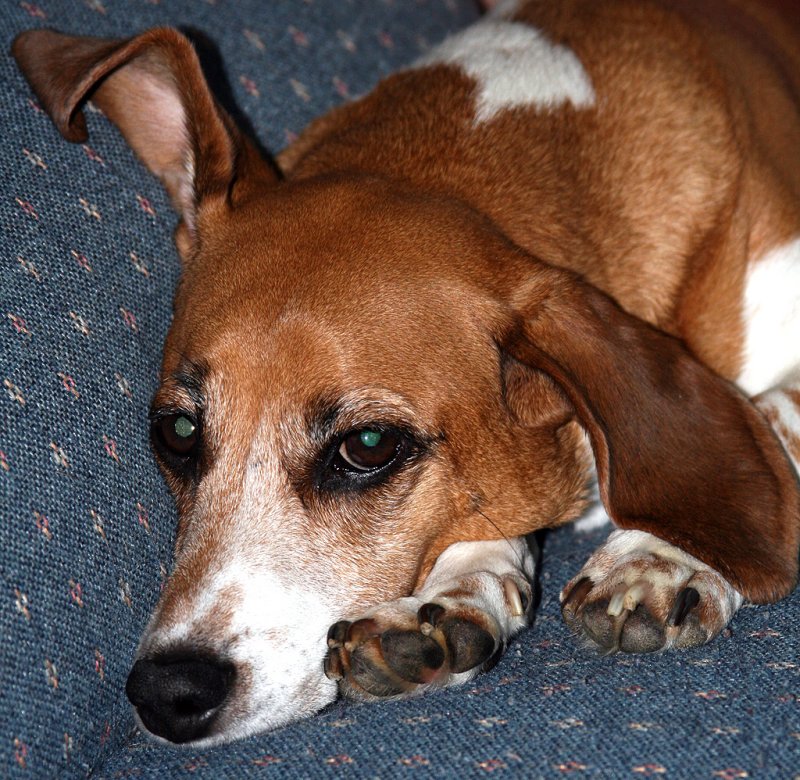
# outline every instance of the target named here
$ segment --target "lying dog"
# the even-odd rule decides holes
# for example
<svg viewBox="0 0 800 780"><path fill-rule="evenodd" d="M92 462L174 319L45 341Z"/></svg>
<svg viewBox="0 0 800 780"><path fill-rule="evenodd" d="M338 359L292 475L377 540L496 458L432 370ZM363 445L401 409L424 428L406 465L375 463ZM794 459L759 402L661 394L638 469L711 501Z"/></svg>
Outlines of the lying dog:
<svg viewBox="0 0 800 780"><path fill-rule="evenodd" d="M18 37L13 51L43 105L67 140L87 138L81 103L91 97L164 184L181 218L175 237L184 266L152 414L153 447L180 509L175 567L143 638L126 688L144 727L166 740L209 744L267 729L319 710L341 690L364 697L402 695L466 680L497 655L528 619L533 565L523 534L572 521L586 509L595 472L600 497L617 528L562 593L564 618L580 637L604 651L643 652L702 644L721 632L744 599L767 603L787 595L796 583L800 542L800 50L800 15L792 0L542 0L501 7L365 97L318 119L272 166L214 103L189 42L172 29L156 29L124 42L32 31Z"/></svg>

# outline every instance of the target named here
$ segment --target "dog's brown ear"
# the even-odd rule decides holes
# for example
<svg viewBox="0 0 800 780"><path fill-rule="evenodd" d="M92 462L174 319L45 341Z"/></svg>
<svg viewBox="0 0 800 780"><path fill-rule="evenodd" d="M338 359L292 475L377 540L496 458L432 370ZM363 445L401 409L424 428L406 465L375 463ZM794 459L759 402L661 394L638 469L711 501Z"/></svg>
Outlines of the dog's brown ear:
<svg viewBox="0 0 800 780"><path fill-rule="evenodd" d="M89 97L120 129L130 146L164 185L183 220L187 238L192 242L203 206L226 204L253 180L275 180L274 169L241 134L211 96L192 45L176 30L158 27L126 41L64 35L50 30L31 30L16 37L11 51L46 111L67 140L81 142L87 139L87 126L80 105Z"/></svg>
<svg viewBox="0 0 800 780"><path fill-rule="evenodd" d="M590 437L595 455L602 500L618 527L645 530L683 549L719 571L751 602L771 602L788 594L797 582L800 539L800 488L794 470L767 421L737 389L693 358L682 343L623 311L605 294L571 274L546 266L537 266L513 302L513 323L499 341L502 349L517 361L550 374L567 396Z"/></svg>

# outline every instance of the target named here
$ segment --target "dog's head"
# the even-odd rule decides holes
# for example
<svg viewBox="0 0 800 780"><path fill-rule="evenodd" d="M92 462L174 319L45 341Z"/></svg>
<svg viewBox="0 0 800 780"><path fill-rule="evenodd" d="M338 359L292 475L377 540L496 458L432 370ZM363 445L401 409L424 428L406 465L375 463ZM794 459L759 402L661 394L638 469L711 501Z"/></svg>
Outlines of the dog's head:
<svg viewBox="0 0 800 780"><path fill-rule="evenodd" d="M764 584L763 565L786 535L783 526L766 530L744 554L709 525L686 532L687 524L721 511L747 531L761 510L783 517L788 488L771 474L786 468L771 436L743 399L689 356L679 343L626 314L604 295L567 272L545 265L510 243L493 224L463 203L411 190L399 181L341 171L285 181L214 104L189 42L172 30L155 30L123 43L29 32L15 42L15 56L65 137L81 141L87 132L79 104L90 95L167 188L181 217L176 239L184 266L151 419L153 447L180 509L175 567L141 643L128 690L147 729L172 741L215 741L271 728L322 708L337 692L322 670L327 628L335 621L414 590L446 547L458 541L517 535L570 520L581 510L593 448L603 500L617 523L652 529L718 568L753 599L774 594L774 579ZM737 468L748 484L723 477L713 486L712 475Z"/></svg>

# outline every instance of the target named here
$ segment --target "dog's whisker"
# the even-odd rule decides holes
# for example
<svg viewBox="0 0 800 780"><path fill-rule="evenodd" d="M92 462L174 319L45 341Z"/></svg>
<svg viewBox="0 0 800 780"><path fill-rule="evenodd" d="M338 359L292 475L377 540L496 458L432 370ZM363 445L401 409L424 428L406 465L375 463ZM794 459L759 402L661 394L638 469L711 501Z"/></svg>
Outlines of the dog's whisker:
<svg viewBox="0 0 800 780"><path fill-rule="evenodd" d="M480 508L476 507L475 511L485 519L500 535L503 540L507 543L513 554L517 556L519 568L522 569L523 563L522 555L519 554L508 535L503 532L499 525L484 513Z"/></svg>

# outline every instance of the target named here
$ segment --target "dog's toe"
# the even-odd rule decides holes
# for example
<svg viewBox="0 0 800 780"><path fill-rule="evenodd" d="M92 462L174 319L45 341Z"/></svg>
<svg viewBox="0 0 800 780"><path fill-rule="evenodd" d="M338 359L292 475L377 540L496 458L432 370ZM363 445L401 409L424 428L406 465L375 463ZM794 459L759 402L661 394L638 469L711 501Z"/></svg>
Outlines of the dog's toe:
<svg viewBox="0 0 800 780"><path fill-rule="evenodd" d="M596 645L598 649L604 652L612 652L615 648L614 623L612 618L608 615L607 610L608 598L592 601L581 607L575 615L570 617L568 624L575 631L582 634Z"/></svg>
<svg viewBox="0 0 800 780"><path fill-rule="evenodd" d="M451 671L456 674L465 672L481 665L489 659L495 650L496 642L494 637L487 631L469 620L457 617L452 617L443 621L440 629L444 635L449 654L449 662Z"/></svg>
<svg viewBox="0 0 800 780"><path fill-rule="evenodd" d="M402 675L397 673L387 659L392 657L391 651L386 653L383 644L383 635L379 625L373 618L354 621L340 621L331 626L328 633L328 649L324 662L324 671L327 676L343 685L355 686L370 697L386 697L403 693L406 688ZM389 645L393 644L390 637Z"/></svg>
<svg viewBox="0 0 800 780"><path fill-rule="evenodd" d="M662 649L665 645L665 629L662 623L643 605L639 605L633 612L626 615L624 621L624 625L620 633L619 649L624 652L635 653L650 653Z"/></svg>
<svg viewBox="0 0 800 780"><path fill-rule="evenodd" d="M439 633L444 639L450 671L455 674L467 671L484 663L493 653L497 644L494 636L472 620L449 613L440 605L433 603L426 603L419 609L418 616L421 631L428 635Z"/></svg>
<svg viewBox="0 0 800 780"><path fill-rule="evenodd" d="M349 652L349 669L345 678L352 685L356 685L369 696L380 698L394 696L405 692L409 687L388 665L382 651L380 637L372 637L352 647Z"/></svg>
<svg viewBox="0 0 800 780"><path fill-rule="evenodd" d="M404 680L420 684L430 683L445 662L446 654L442 647L432 638L418 631L388 630L381 635L380 642L382 653L386 663L394 673Z"/></svg>

